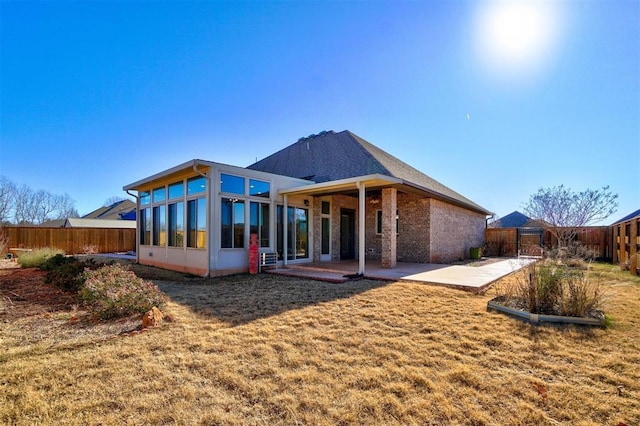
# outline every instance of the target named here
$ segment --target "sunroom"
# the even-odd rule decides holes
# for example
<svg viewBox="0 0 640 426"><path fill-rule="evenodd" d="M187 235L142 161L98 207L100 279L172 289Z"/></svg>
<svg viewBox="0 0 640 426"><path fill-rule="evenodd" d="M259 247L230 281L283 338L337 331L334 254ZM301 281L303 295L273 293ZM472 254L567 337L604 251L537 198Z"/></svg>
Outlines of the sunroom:
<svg viewBox="0 0 640 426"><path fill-rule="evenodd" d="M288 197L286 207L280 190L312 184L313 182L202 160L192 160L185 163L125 186L124 190L137 199L137 259L139 263L201 275L219 275L247 271L250 234L258 234L259 251L270 252L289 253L284 262L307 262L312 260L309 202L302 196Z"/></svg>

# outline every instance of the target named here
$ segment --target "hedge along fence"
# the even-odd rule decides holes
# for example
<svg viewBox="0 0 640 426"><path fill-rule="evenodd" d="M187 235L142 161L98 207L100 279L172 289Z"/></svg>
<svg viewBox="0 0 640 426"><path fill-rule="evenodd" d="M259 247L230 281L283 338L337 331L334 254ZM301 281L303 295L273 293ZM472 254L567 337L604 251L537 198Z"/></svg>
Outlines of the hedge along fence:
<svg viewBox="0 0 640 426"><path fill-rule="evenodd" d="M105 253L134 251L136 247L136 229L102 228L55 228L33 227L5 227L0 229L6 236L8 240L7 248L37 249L47 247L61 249L67 254L80 254L85 253L89 250L96 253Z"/></svg>
<svg viewBox="0 0 640 426"><path fill-rule="evenodd" d="M519 233L517 228L487 228L485 231L485 249L484 254L492 256L517 256L520 246L533 244L538 237L522 234L520 242L518 240ZM595 226L591 227L581 227L576 230L576 239L594 253L597 258L610 258L612 255L612 234L610 228L605 226ZM545 230L543 236L545 249L557 245L557 240L549 230Z"/></svg>

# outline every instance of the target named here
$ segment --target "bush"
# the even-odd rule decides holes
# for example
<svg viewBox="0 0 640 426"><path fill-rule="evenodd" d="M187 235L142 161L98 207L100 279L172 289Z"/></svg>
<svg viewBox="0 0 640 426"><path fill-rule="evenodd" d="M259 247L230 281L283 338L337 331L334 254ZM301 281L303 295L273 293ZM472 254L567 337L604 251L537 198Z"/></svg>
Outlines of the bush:
<svg viewBox="0 0 640 426"><path fill-rule="evenodd" d="M96 270L100 265L91 260L86 260L82 261L74 257L67 257L58 253L44 262L39 268L48 272L45 278L45 283L52 284L66 291L77 292L81 290L84 282L83 273L86 269Z"/></svg>
<svg viewBox="0 0 640 426"><path fill-rule="evenodd" d="M118 264L102 266L96 270L86 270L83 274L84 284L80 292L82 299L93 305L98 316L102 319L110 319L135 314L141 314L149 310L154 306L162 306L166 301L166 296L152 283L139 278L131 271L125 269Z"/></svg>
<svg viewBox="0 0 640 426"><path fill-rule="evenodd" d="M17 261L23 268L41 267L48 259L53 257L58 254L62 255L65 253L62 250L53 248L42 248L40 249L35 249L29 252L24 252L19 255Z"/></svg>
<svg viewBox="0 0 640 426"><path fill-rule="evenodd" d="M586 262L595 259L595 253L587 248L585 245L578 242L575 242L567 246L561 247L557 246L550 249L546 252L547 257L551 259L572 267L585 267Z"/></svg>

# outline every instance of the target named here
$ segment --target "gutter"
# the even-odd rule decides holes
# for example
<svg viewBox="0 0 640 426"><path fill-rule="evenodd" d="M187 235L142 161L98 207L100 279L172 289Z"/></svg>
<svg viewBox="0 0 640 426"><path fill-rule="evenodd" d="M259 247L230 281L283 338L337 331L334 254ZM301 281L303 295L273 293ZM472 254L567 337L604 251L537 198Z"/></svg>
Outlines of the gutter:
<svg viewBox="0 0 640 426"><path fill-rule="evenodd" d="M140 209L139 196L135 194L131 193L129 189L126 189L125 192L130 196L135 198L136 200L136 235L135 239L136 257L136 263L139 263L139 247L140 239L138 233L140 221L140 214L139 216Z"/></svg>

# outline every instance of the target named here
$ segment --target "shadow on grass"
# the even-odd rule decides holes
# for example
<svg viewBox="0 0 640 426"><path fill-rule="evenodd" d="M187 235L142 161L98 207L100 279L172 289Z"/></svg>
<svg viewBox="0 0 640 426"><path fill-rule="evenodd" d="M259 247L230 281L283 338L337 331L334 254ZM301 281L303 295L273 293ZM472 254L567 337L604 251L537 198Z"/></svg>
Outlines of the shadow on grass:
<svg viewBox="0 0 640 426"><path fill-rule="evenodd" d="M202 279L189 279L178 281L154 280L159 288L170 297L172 301L187 307L196 314L213 317L232 326L239 325L285 312L338 299L348 298L372 289L382 287L390 283L389 281L367 280L352 281L341 284L335 284L305 279L265 274L254 275L239 274L231 276Z"/></svg>

